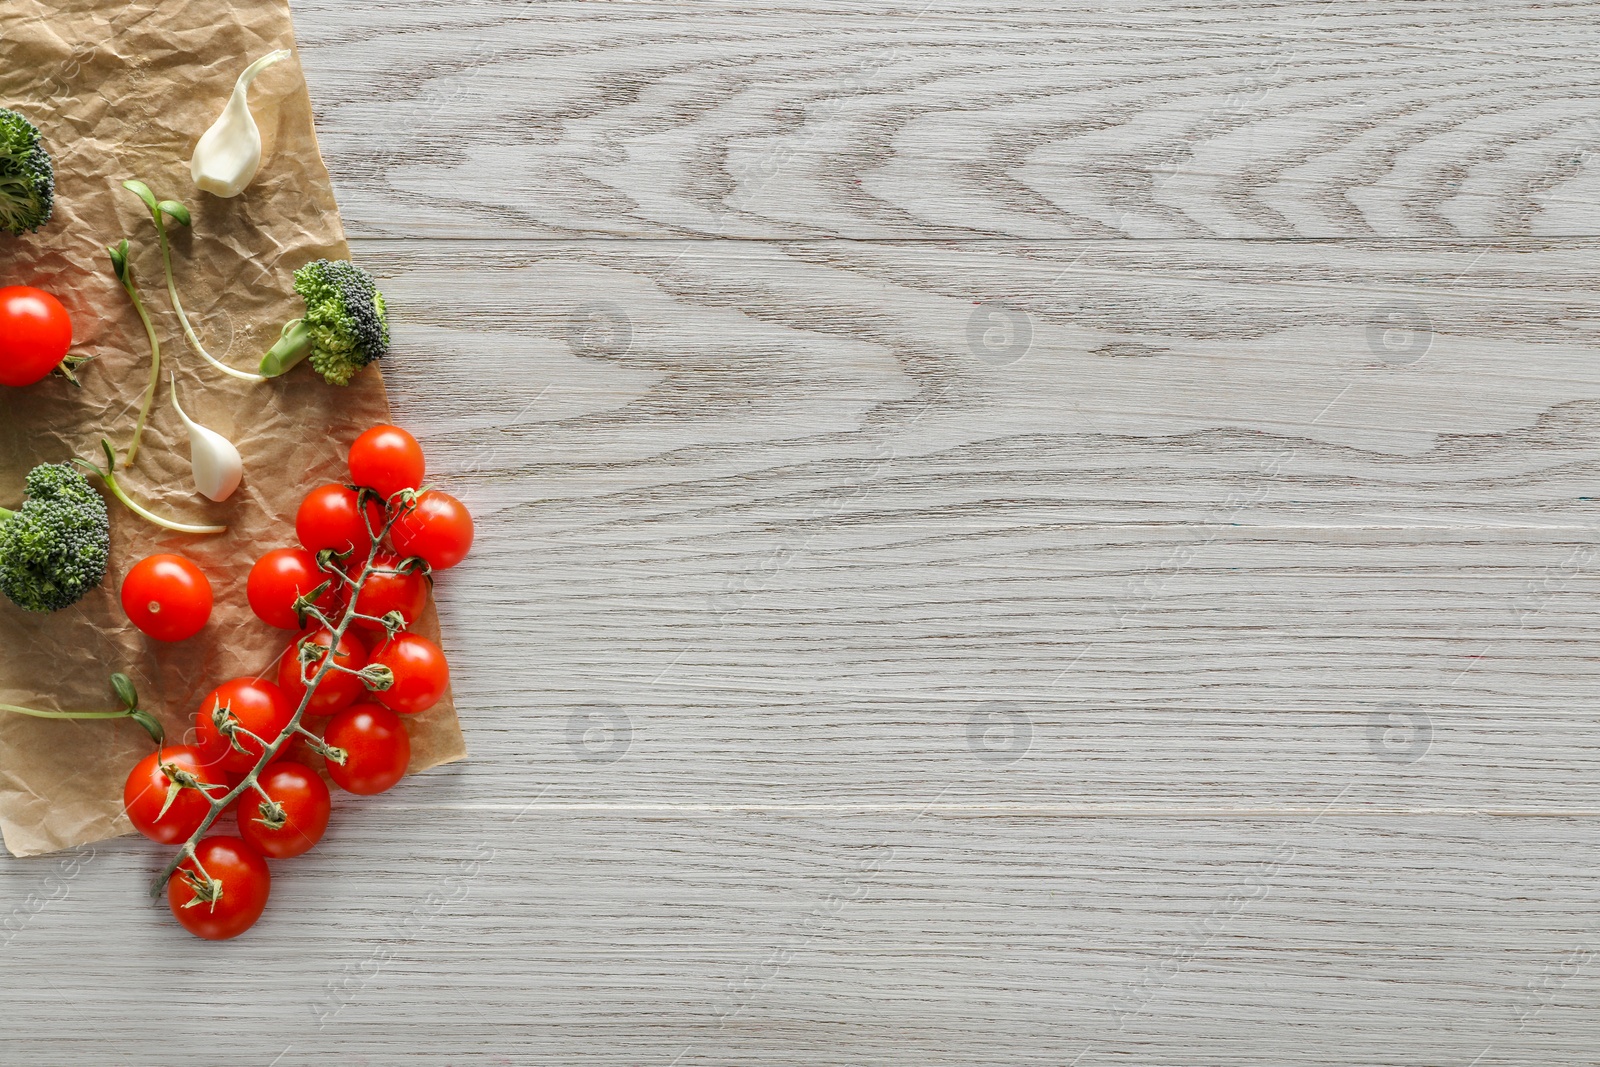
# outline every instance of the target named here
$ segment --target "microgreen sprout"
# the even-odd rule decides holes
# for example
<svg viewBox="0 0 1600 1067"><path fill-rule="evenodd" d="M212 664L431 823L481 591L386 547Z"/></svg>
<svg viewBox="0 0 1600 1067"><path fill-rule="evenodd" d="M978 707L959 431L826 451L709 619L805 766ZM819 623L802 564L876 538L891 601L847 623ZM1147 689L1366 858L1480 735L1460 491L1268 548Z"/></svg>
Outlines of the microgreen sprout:
<svg viewBox="0 0 1600 1067"><path fill-rule="evenodd" d="M164 733L160 722L149 712L140 707L138 695L130 679L124 674L118 672L111 675L112 686L123 706L122 710L110 711L50 711L9 704L0 704L0 711L44 719L69 720L99 720L130 719L142 727L157 745L163 744Z"/></svg>
<svg viewBox="0 0 1600 1067"><path fill-rule="evenodd" d="M129 256L129 243L125 238L117 245L108 247L114 273L129 297L145 329L152 354L150 377L140 408L132 439L127 451L126 463L131 466L135 461L138 447L160 377L160 344L152 322L140 295Z"/></svg>
<svg viewBox="0 0 1600 1067"><path fill-rule="evenodd" d="M158 516L135 501L121 487L115 475L117 467L117 456L115 448L106 440L102 439L101 446L109 465L104 469L87 461L75 458L73 462L84 469L98 475L115 498L140 517L160 527L182 533L196 535L223 534L228 528L223 525L198 525L181 523Z"/></svg>
<svg viewBox="0 0 1600 1067"><path fill-rule="evenodd" d="M241 380L257 383L267 380L264 375L238 370L227 365L207 351L190 322L180 299L174 278L170 246L165 222L168 218L182 226L190 226L192 221L190 213L184 205L174 200L158 200L146 184L133 178L123 182L123 187L136 194L149 210L158 234L169 300L180 322L184 335L195 352L219 371Z"/></svg>

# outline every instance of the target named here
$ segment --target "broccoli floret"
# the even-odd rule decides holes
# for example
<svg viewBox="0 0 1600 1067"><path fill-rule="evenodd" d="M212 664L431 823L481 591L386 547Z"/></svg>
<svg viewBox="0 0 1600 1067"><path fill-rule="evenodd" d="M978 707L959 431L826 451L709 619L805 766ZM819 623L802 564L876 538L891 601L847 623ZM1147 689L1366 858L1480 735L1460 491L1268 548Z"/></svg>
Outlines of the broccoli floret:
<svg viewBox="0 0 1600 1067"><path fill-rule="evenodd" d="M330 384L347 385L354 373L387 352L389 341L385 302L371 274L347 261L317 260L295 272L294 288L305 300L307 312L305 319L311 334L310 363Z"/></svg>
<svg viewBox="0 0 1600 1067"><path fill-rule="evenodd" d="M57 611L75 603L103 580L109 558L110 528L106 503L75 467L65 464L46 464L35 467L26 478L26 501L14 512L0 508L0 592L19 606L33 612Z"/></svg>
<svg viewBox="0 0 1600 1067"><path fill-rule="evenodd" d="M0 107L0 229L15 235L36 230L50 219L53 210L54 178L51 158L44 148L38 131L26 118L12 110Z"/></svg>
<svg viewBox="0 0 1600 1067"><path fill-rule="evenodd" d="M317 260L302 267L294 274L294 288L305 301L306 316L289 323L262 361L260 372L269 377L284 373L302 359L308 358L312 366L329 384L347 385L357 371L387 353L389 340L385 301L370 273L347 261Z"/></svg>

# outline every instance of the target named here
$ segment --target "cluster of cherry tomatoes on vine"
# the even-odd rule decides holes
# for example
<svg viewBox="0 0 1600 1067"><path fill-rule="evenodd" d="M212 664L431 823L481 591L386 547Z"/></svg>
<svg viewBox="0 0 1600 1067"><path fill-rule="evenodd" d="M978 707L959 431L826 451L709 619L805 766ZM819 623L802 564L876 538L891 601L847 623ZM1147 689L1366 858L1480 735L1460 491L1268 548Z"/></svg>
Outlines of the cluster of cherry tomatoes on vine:
<svg viewBox="0 0 1600 1067"><path fill-rule="evenodd" d="M457 565L472 547L473 523L463 504L447 494L424 487L425 459L414 437L394 426L377 426L358 437L349 454L350 483L313 488L298 508L295 525L299 546L272 549L258 560L248 576L246 595L254 614L268 624L297 634L264 676L229 679L206 695L195 712L192 744L164 745L134 766L124 786L125 808L136 830L155 841L182 847L165 884L169 908L187 930L206 939L232 938L247 929L263 914L271 883L267 861L305 854L319 842L329 823L333 797L319 770L344 792L371 795L390 789L407 770L412 748L402 717L426 711L443 696L450 678L444 654L433 642L411 630L426 606L433 573ZM162 554L139 562L123 582L122 600L136 626L160 640L183 640L202 629L212 608L212 590L202 571L183 557Z"/></svg>

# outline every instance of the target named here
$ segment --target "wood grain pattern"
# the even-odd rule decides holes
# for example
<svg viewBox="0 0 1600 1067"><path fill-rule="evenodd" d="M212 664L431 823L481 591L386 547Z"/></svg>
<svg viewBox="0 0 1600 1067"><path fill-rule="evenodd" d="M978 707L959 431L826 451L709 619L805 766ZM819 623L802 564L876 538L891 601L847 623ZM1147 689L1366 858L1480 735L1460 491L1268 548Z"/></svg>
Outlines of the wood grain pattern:
<svg viewBox="0 0 1600 1067"><path fill-rule="evenodd" d="M326 847L275 870L274 905L253 935L225 947L192 943L137 897L157 858L140 841L0 868L9 1062L83 1062L117 1034L116 1063L163 1064L227 1031L245 1063L722 1065L1583 1065L1600 1045L1595 823L1600 811L1600 730L1593 718L1599 391L1593 5L1440 5L910 3L296 3L322 139L358 259L379 275L394 310L393 407L480 520L477 554L438 584L470 759L339 812ZM133 997L156 959L175 998Z"/></svg>
<svg viewBox="0 0 1600 1067"><path fill-rule="evenodd" d="M1594 677L1588 599L1596 558L1584 497L1597 452L1583 425L1595 402L1581 310L1497 328L1495 308L1560 297L1575 248L1438 249L1425 259L1368 248L1258 245L1242 308L1216 290L1234 260L1213 246L991 249L612 243L413 253L381 241L360 247L413 314L399 341L459 357L429 388L469 395L486 363L519 369L466 425L406 410L436 456L474 479L489 538L443 608L466 639L469 699L514 715L533 692L536 727L516 718L503 765L491 754L477 765L512 791L528 760L570 741L574 721L612 726L591 759L556 765L561 801L800 811L914 805L917 785L962 768L946 800L962 808L1060 812L1313 810L1337 794L1349 809L1582 813L1595 807L1583 774L1551 774L1545 759L1584 760L1589 730L1581 702ZM994 367L970 346L965 322L1001 277L1031 325L1032 347L1016 363ZM1415 363L1391 363L1368 347L1372 290L1432 308L1440 325ZM1476 261L1470 297L1423 278L1454 282ZM1112 300L1143 329L1117 333ZM1138 357L1102 354L1137 342ZM490 572L523 570L511 587Z"/></svg>
<svg viewBox="0 0 1600 1067"><path fill-rule="evenodd" d="M616 4L483 0L463 6L388 0L354 6L315 0L300 7L306 64L317 82L324 145L351 227L366 233L461 236L704 235L727 237L1471 237L1597 234L1600 73L1592 62L1600 37L1591 4L1176 3L1171 0L1104 5L1014 2Z"/></svg>

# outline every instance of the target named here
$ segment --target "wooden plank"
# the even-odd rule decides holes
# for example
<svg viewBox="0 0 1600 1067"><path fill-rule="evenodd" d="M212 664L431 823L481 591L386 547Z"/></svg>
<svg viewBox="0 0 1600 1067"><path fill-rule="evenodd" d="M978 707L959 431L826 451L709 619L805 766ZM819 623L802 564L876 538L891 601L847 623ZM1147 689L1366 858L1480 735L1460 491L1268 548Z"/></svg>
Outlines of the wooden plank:
<svg viewBox="0 0 1600 1067"><path fill-rule="evenodd" d="M608 1064L804 1063L1067 1064L1115 1064L1579 1063L1592 1051L1596 841L1587 826L1572 821L1296 817L1215 821L892 817L630 817L624 807L586 816L440 811L420 824L379 799L335 826L327 847L279 870L278 901L249 940L218 948L174 936L164 914L128 910L129 890L148 866L142 846L108 845L9 938L8 960L40 981L8 990L8 1049L20 1062L81 1060L113 1032L124 1062L160 1062L150 1053L243 1034L253 1062L578 1062ZM162 997L103 996L123 957L162 960ZM0 867L10 894L49 890L29 864ZM116 958L83 914L120 915ZM445 768L411 785L436 795L456 772Z"/></svg>
<svg viewBox="0 0 1600 1067"><path fill-rule="evenodd" d="M440 5L391 0L353 6L328 0L295 3L324 146L351 232L363 235L845 237L1475 237L1597 234L1600 130L1600 26L1593 3L1464 5L1137 2L1123 5L925 2L865 5L816 3L538 3L492 0Z"/></svg>
<svg viewBox="0 0 1600 1067"><path fill-rule="evenodd" d="M944 509L1040 507L1067 523L1294 521L1360 527L1523 524L1586 526L1587 465L1596 457L1584 416L1600 392L1600 373L1590 353L1597 307L1592 241L1428 245L1389 252L1384 244L1312 243L796 244L608 241L585 244L357 245L409 310L396 335L428 358L391 364L397 387L428 398L404 413L455 465L503 480L516 448L537 448L540 497L561 496L562 467L582 458L580 495L642 488L639 472L670 461L672 483L698 501L738 500L759 523L786 502L770 480L797 477L800 508L826 507L837 484L871 483L873 504L910 487L940 491Z"/></svg>

